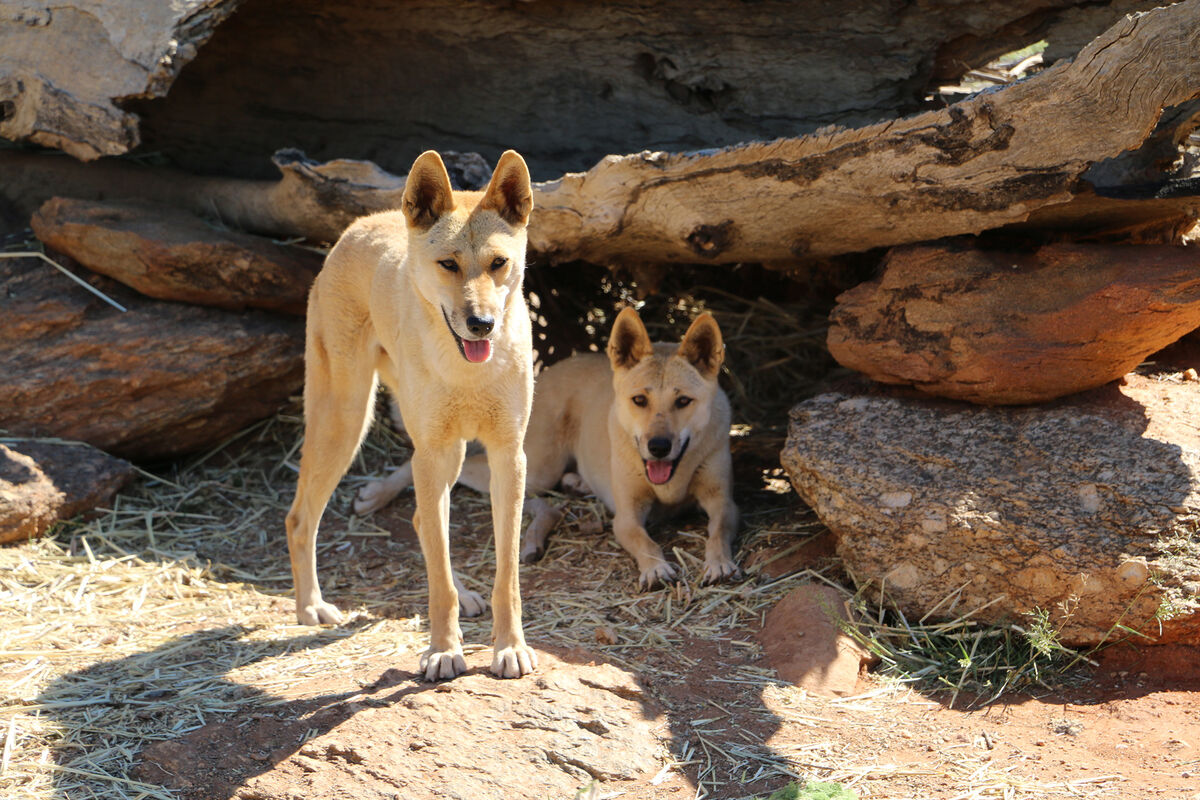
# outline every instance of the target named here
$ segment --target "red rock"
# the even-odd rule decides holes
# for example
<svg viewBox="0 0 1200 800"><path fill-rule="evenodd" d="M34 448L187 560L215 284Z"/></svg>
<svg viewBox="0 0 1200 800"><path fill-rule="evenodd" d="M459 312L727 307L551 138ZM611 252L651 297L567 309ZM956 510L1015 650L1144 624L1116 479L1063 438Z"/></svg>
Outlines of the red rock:
<svg viewBox="0 0 1200 800"><path fill-rule="evenodd" d="M308 288L321 267L322 257L314 252L278 244L266 238L220 229L183 210L126 202L96 202L55 197L44 204L32 218L32 227L40 240L53 249L66 254L93 271L112 277L148 296L235 310L262 308L304 314Z"/></svg>
<svg viewBox="0 0 1200 800"><path fill-rule="evenodd" d="M1200 503L1200 385L1173 371L1150 376L1131 374L1125 380L1048 404L1023 407L987 407L915 397L910 392L850 386L808 399L794 408L781 459L798 493L836 537L838 555L859 586L883 587L889 601L908 618L942 621L966 615L979 624L1030 624L1030 616L1044 612L1062 644L1086 648L1134 635L1135 643L1200 644L1200 550L1194 541Z"/></svg>
<svg viewBox="0 0 1200 800"><path fill-rule="evenodd" d="M844 597L831 587L806 584L786 596L769 612L758 638L764 649L768 662L784 680L819 695L828 696L846 696L854 693L861 670L871 659L869 652L840 628L849 621L845 609Z"/></svg>
<svg viewBox="0 0 1200 800"><path fill-rule="evenodd" d="M113 495L135 474L132 465L86 445L22 440L12 440L0 445L0 543L18 542L42 535L56 522L70 518L111 502Z"/></svg>
<svg viewBox="0 0 1200 800"><path fill-rule="evenodd" d="M1151 354L1200 326L1200 249L1192 247L1053 244L1032 253L989 251L963 246L918 246L894 249L888 256L883 277L841 294L832 315L827 346L839 363L884 383L911 385L923 393L985 404L1017 404L1041 402L1102 385L1127 373Z"/></svg>
<svg viewBox="0 0 1200 800"><path fill-rule="evenodd" d="M236 313L190 305L149 300L100 275L89 279L128 308L127 314L114 309L39 260L0 260L0 294L5 320L0 327L0 427L17 436L54 437L86 442L112 453L135 460L168 457L212 446L251 423L274 413L303 383L303 320L259 311Z"/></svg>

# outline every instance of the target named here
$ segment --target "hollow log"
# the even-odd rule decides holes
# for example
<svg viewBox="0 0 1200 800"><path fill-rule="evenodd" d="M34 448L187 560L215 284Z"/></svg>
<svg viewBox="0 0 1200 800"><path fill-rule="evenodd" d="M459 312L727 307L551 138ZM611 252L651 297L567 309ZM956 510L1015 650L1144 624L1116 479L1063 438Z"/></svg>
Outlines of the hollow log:
<svg viewBox="0 0 1200 800"><path fill-rule="evenodd" d="M734 4L716 0L618 0L601 3L568 0L504 3L481 0L326 2L322 0L67 0L52 5L0 3L0 103L7 103L0 135L60 147L82 158L129 151L144 139L145 148L194 172L270 178L267 158L279 147L300 147L321 161L345 156L376 161L387 170L403 170L425 148L479 150L492 161L508 146L526 153L539 180L586 168L607 154L653 149L683 150L808 133L826 124L857 126L913 112L931 89L996 55L1044 39L1069 56L1128 11L1154 7L1154 0L1010 0L927 0L921 3L879 3L868 0L771 0Z"/></svg>
<svg viewBox="0 0 1200 800"><path fill-rule="evenodd" d="M83 160L127 152L139 144L137 116L121 107L133 99L162 96L185 64L194 58L198 49L238 5L239 0L176 0L172 2L115 2L109 0L73 0L67 4L0 3L0 136L13 140L25 140L61 149Z"/></svg>
<svg viewBox="0 0 1200 800"><path fill-rule="evenodd" d="M530 248L551 262L581 261L634 267L685 262L735 263L751 260L785 268L819 258L985 230L1024 220L1033 212L1067 202L1086 189L1078 178L1094 163L1139 146L1152 132L1162 110L1200 96L1200 0L1188 1L1126 18L1085 47L1078 57L1020 83L965 100L946 109L857 129L686 154L644 153L604 159L591 170L536 185ZM90 197L86 189L120 197L124 185L133 196L178 203L254 232L332 240L357 215L396 205L404 181L370 163L345 160L317 164L285 150L274 158L284 177L279 182L202 178L120 164L89 165L81 195L64 186L74 165L20 153L0 153L1 190L10 201L28 202L39 185L54 186L56 194ZM1195 213L1200 203L1184 200L1184 213Z"/></svg>

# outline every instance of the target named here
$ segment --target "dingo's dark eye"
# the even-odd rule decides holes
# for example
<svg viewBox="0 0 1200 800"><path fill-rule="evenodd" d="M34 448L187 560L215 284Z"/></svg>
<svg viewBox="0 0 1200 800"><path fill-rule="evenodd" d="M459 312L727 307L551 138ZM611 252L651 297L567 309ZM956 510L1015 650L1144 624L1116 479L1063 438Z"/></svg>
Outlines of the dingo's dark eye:
<svg viewBox="0 0 1200 800"><path fill-rule="evenodd" d="M445 259L438 261L438 264L449 272L456 273L459 271L459 267L454 259Z"/></svg>
<svg viewBox="0 0 1200 800"><path fill-rule="evenodd" d="M644 395L640 394L632 397L631 400L635 406L642 407L646 407L648 403L648 398Z"/></svg>
<svg viewBox="0 0 1200 800"><path fill-rule="evenodd" d="M675 407L679 409L685 408L693 402L692 398L685 396L679 396L675 401Z"/></svg>
<svg viewBox="0 0 1200 800"><path fill-rule="evenodd" d="M503 257L497 257L491 262L490 269L494 271L501 269L507 262L507 258Z"/></svg>

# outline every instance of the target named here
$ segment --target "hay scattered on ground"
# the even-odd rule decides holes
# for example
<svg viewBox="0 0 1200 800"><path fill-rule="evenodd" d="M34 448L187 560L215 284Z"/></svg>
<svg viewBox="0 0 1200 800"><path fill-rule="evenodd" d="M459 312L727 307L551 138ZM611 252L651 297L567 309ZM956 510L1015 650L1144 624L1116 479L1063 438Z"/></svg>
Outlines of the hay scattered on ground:
<svg viewBox="0 0 1200 800"><path fill-rule="evenodd" d="M213 721L266 713L299 682L381 657L412 670L427 641L424 570L415 542L398 533L397 512L385 527L347 513L358 486L408 456L406 443L381 417L327 510L317 545L324 588L351 615L344 627L317 629L295 625L282 520L292 497L302 428L297 407L248 429L211 452L146 473L95 520L66 523L52 537L0 550L0 794L10 800L171 798L173 793L129 777L137 752L153 741L176 738ZM740 562L753 553L769 554L737 585L699 586L704 520L689 517L667 543L688 578L671 592L635 593L636 569L609 534L603 511L595 501L563 497L568 512L543 562L523 571L526 633L534 645L585 648L631 670L665 682L693 680L688 644L719 643L746 653L746 661L710 681L750 689L755 702L729 706L679 724L686 734L663 771L682 770L696 783L698 798L758 780L836 780L867 796L883 796L896 776L934 774L962 788L961 798L1087 796L1109 785L1030 785L990 764L960 758L917 764L881 765L874 753L857 751L821 737L821 720L837 717L886 733L896 704L929 702L899 681L866 696L835 701L808 696L756 662L761 653L750 635L776 601L802 583L820 581L842 588L835 564L768 579L761 567L786 556L823 529L792 495L772 493L780 478L738 475L744 490ZM821 323L768 300L746 301L712 289L705 300L673 301L674 314L646 314L656 331L675 336L702 304L716 313L728 340L734 402L748 420L769 420L780 430L779 411L799 399L794 387L826 370ZM494 568L488 500L458 489L451 514L454 560L468 586L487 594ZM813 742L782 752L737 727L720 724L734 710L813 729ZM468 650L488 644L491 617L462 622Z"/></svg>
<svg viewBox="0 0 1200 800"><path fill-rule="evenodd" d="M414 545L394 541L374 523L344 514L358 485L407 451L385 424L378 425L326 513L319 542L323 584L352 615L344 627L315 629L295 625L282 523L291 496L301 429L296 414L280 414L211 453L142 479L97 519L63 525L56 536L0 550L0 731L5 738L0 794L8 798L111 798L170 797L170 793L127 777L137 752L149 742L178 737L217 718L251 713L277 702L299 681L382 656L410 669L426 644L424 571ZM526 635L537 644L589 648L614 662L646 674L685 679L686 662L669 669L645 658L688 637L725 637L754 621L803 577L712 587L699 587L702 526L690 525L674 551L692 579L675 590L636 595L633 564L596 524L602 514L594 501L575 499L544 563L525 571L529 577L582 574L569 593L526 592ZM486 593L494 568L487 500L468 491L455 496L456 559L468 585ZM483 647L490 636L490 618L463 621L467 647ZM764 528L748 533L746 547L804 533ZM596 630L611 631L612 643L597 642ZM742 679L770 680L757 670Z"/></svg>

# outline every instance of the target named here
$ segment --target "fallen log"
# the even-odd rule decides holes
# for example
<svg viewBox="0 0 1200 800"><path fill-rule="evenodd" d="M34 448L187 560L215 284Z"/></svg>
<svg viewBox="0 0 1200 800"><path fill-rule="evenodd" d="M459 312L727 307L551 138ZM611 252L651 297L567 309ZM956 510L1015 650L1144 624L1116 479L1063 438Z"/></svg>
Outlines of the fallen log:
<svg viewBox="0 0 1200 800"><path fill-rule="evenodd" d="M1027 253L952 245L926 245L897 248L887 255L881 279L864 283L838 296L827 338L830 353L839 363L884 383L910 385L923 393L985 404L1016 404L1041 402L1102 385L1125 375L1150 355L1200 327L1200 253L1194 247L1055 244Z"/></svg>
<svg viewBox="0 0 1200 800"><path fill-rule="evenodd" d="M464 0L330 4L324 0L61 0L53 4L7 3L0 7L0 136L61 147L81 158L127 152L144 139L147 148L194 172L264 177L265 158L278 147L305 143L321 161L341 155L376 159L387 170L405 169L423 148L473 149L483 142L493 160L508 146L526 153L538 178L584 169L606 155L652 147L674 150L796 135L830 124L858 126L912 112L929 88L1003 53L1043 39L1070 55L1127 11L1153 7L1153 0L934 0L898 6L863 0L760 0L751 4L708 0L501 3Z"/></svg>
<svg viewBox="0 0 1200 800"><path fill-rule="evenodd" d="M1129 17L1086 46L1077 58L1017 84L965 100L947 109L862 128L689 154L645 153L606 159L587 172L536 185L529 247L552 263L580 260L633 267L688 262L732 263L750 261L788 268L813 259L986 230L1025 220L1034 211L1067 202L1084 190L1078 179L1091 164L1137 146L1149 136L1163 109L1200 96L1200 0L1187 1ZM254 232L329 241L360 214L395 206L403 181L366 162L340 161L317 165L288 150L275 156L284 178L277 182L198 178L110 163L77 179L82 189L60 188L72 181L68 164L46 164L27 154L0 154L6 197L26 198L43 181L62 195L92 197L87 186L107 185L114 194L176 203Z"/></svg>
<svg viewBox="0 0 1200 800"><path fill-rule="evenodd" d="M534 201L542 211L530 228L530 246L556 260L580 259L608 264L639 263L765 261L779 264L981 231L1025 219L1034 209L1070 201L1082 173L1094 162L1139 146L1150 134L1164 108L1200 97L1200 0L1191 0L1126 18L1085 47L1071 64L1063 63L1025 81L962 101L947 109L862 128L694 154L645 153L606 160L587 173L540 186Z"/></svg>

